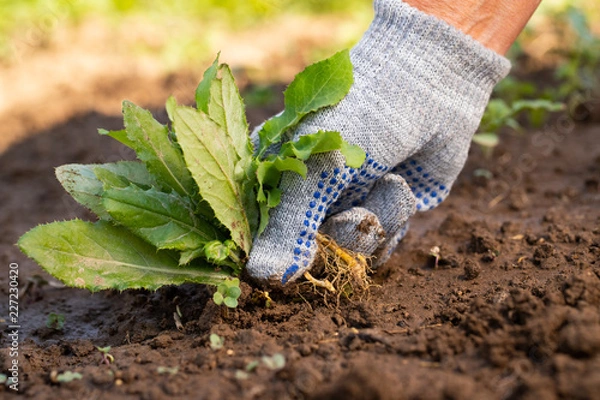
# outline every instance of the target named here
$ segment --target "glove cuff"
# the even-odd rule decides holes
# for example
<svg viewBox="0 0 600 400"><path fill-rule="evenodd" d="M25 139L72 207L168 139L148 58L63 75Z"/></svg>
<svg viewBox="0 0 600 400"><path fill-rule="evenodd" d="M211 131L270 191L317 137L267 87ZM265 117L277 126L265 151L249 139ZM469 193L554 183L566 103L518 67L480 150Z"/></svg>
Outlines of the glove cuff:
<svg viewBox="0 0 600 400"><path fill-rule="evenodd" d="M385 69L387 63L401 63L412 71L411 75L425 84L444 86L432 89L447 92L454 92L476 101L480 99L486 103L495 84L507 75L510 69L509 60L484 46L473 38L438 18L427 14L399 0L374 0L375 17L369 29L353 50L353 61L356 70L365 74L377 74L377 69Z"/></svg>

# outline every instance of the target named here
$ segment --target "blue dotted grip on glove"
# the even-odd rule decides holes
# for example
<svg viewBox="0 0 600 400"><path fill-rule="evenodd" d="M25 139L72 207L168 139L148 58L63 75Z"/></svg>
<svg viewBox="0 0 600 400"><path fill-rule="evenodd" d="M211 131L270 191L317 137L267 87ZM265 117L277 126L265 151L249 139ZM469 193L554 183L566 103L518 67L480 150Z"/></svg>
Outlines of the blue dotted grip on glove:
<svg viewBox="0 0 600 400"><path fill-rule="evenodd" d="M281 280L281 284L286 284L301 268L306 269L312 261L311 247L315 244L316 235L318 228L325 218L337 211L360 205L364 201L375 181L388 172L390 168L375 161L367 154L366 160L362 167L358 169L347 167L335 168L331 171L322 171L315 192L306 207L305 216L303 227L295 241L297 245L294 249L294 262L284 273Z"/></svg>

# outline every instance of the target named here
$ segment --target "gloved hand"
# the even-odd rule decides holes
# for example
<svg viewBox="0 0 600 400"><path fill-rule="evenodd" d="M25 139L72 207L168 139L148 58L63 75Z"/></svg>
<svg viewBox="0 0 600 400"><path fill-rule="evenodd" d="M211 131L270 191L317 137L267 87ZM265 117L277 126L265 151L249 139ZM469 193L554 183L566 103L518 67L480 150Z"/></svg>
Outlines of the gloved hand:
<svg viewBox="0 0 600 400"><path fill-rule="evenodd" d="M464 164L472 136L478 125L494 85L508 73L510 62L441 20L425 14L399 0L375 0L375 20L359 43L350 51L354 70L354 83L348 95L338 104L308 116L294 133L294 138L322 130L339 131L347 142L361 146L367 153L367 159L360 169L346 168L343 156L336 152L314 155L308 162L308 173L306 180L294 173L284 173L281 184L282 201L271 213L270 222L263 234L255 239L247 267L251 277L284 284L302 275L311 265L316 253L315 236L326 217L330 216L324 230L346 247L369 254L376 253L383 260L405 234L408 219L414 212L432 209L442 202Z"/></svg>

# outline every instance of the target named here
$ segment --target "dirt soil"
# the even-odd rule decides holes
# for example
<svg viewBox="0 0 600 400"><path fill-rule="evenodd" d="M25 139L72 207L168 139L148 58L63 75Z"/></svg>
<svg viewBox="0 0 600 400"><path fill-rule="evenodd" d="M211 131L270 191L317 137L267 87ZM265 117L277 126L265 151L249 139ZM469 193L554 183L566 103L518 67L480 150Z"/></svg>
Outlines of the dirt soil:
<svg viewBox="0 0 600 400"><path fill-rule="evenodd" d="M307 284L300 297L272 293L272 308L252 300L253 290L246 284L240 307L225 313L211 301L211 289L193 284L159 290L91 293L81 290L61 287L13 245L20 235L38 223L75 218L93 218L64 192L53 175L53 167L72 162L93 163L113 161L134 156L120 145L96 134L96 128L120 129L121 117L83 110L72 116L66 108L64 121L32 132L0 154L0 285L2 318L8 318L8 264L19 265L20 298L19 393L0 386L0 398L69 399L482 399L600 399L600 124L592 122L580 123L576 114L556 117L543 130L505 136L492 158L486 158L475 147L449 199L436 210L415 217L410 231L388 263L373 274L375 285L367 297L326 301ZM124 92L150 83L104 82L96 88L103 102L120 103ZM152 83L158 89L147 93L149 103L160 105L174 85L173 77ZM8 329L1 332L0 366L6 374L10 365ZM253 125L280 108L279 104L251 109ZM61 314L66 318L62 330L46 327L49 313ZM68 371L81 373L82 379L56 383L56 375ZM96 346L109 346L114 363L105 364ZM212 349L208 337L214 332L225 340L222 349ZM436 268L429 251L439 245L441 257ZM178 87L187 82L193 94L194 79L184 77L177 80ZM30 117L25 113L10 121L27 125ZM173 315L179 308L183 329L178 329ZM285 356L285 365L277 365L277 353ZM492 178L482 176L481 168L493 173Z"/></svg>

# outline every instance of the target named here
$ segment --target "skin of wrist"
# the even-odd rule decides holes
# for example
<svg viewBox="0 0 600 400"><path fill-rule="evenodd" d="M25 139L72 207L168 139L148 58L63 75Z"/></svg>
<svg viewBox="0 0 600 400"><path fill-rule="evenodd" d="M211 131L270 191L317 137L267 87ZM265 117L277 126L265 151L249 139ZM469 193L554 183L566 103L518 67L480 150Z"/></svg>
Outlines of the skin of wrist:
<svg viewBox="0 0 600 400"><path fill-rule="evenodd" d="M502 55L506 53L542 0L443 0L439 1L427 0L403 0L408 4L427 14L437 17L465 33L481 43L486 47Z"/></svg>

